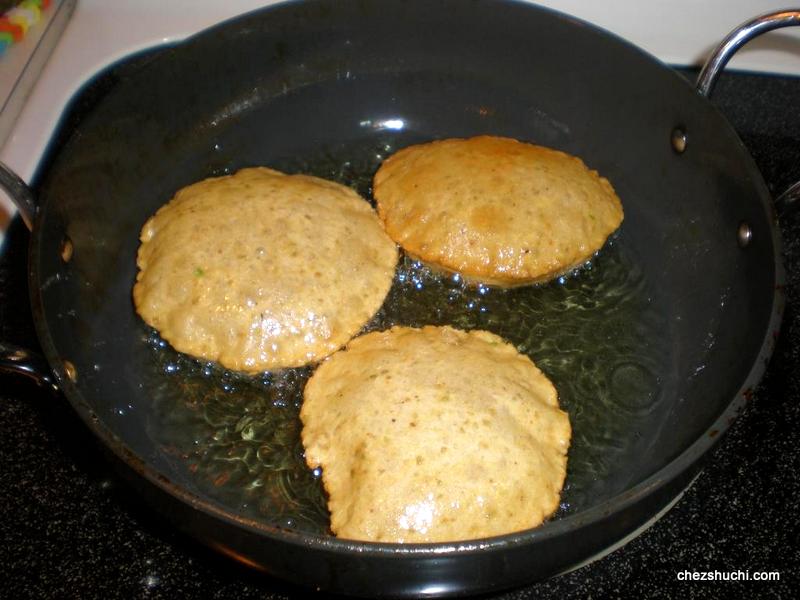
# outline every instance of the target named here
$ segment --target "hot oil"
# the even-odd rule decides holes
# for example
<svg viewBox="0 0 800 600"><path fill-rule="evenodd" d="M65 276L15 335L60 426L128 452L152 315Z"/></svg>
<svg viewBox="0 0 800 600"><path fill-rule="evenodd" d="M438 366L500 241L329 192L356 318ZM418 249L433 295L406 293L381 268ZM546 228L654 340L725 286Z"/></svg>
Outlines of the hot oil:
<svg viewBox="0 0 800 600"><path fill-rule="evenodd" d="M624 231L579 271L545 285L505 290L466 284L458 275L443 275L408 257L402 257L386 302L364 331L385 329L395 325L449 325L463 329L485 329L504 337L532 359L555 384L562 408L569 413L573 434L561 507L555 517L581 510L619 491L608 483L622 480L614 470L621 458L635 452L643 430L660 401L661 376L669 359L663 318L651 296L650 286L632 251L626 247ZM303 388L313 368L292 369L250 377L225 371L176 353L153 332L148 337L154 350L152 368L164 373L152 395L154 402L153 435L181 470L186 470L196 490L245 515L283 526L318 532L328 532L328 516L320 474L307 468L303 458L299 416ZM383 159L394 151L394 141L387 139L326 149L302 162L291 158L272 160L268 166L289 172L304 172L339 181L371 198L371 178Z"/></svg>

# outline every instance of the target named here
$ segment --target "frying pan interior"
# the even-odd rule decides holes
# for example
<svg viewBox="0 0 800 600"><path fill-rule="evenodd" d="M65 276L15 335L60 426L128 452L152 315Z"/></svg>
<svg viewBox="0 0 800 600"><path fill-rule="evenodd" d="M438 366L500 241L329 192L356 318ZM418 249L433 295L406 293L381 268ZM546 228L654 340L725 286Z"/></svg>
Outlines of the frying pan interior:
<svg viewBox="0 0 800 600"><path fill-rule="evenodd" d="M153 353L146 329L133 311L131 296L139 231L145 220L179 188L197 180L254 165L319 170L324 162L332 177L372 170L383 155L409 144L438 138L484 134L504 135L561 149L579 156L613 183L623 201L626 219L614 244L643 275L642 297L661 324L642 344L658 349L634 426L618 432L605 475L569 473L594 480L590 493L576 498L571 510L577 513L610 499L660 471L704 434L731 403L757 358L771 314L775 271L775 251L766 191L754 166L725 120L681 78L618 39L579 22L519 2L338 2L289 3L228 22L163 52L116 84L57 153L40 186L43 203L32 248L32 286L43 346L78 411L112 444L120 443L168 479L232 511L240 510L198 484L184 464L154 437L153 397L169 375L151 368ZM688 131L689 146L682 156L673 151L669 137L677 125ZM736 233L742 220L750 224L754 239L747 248L738 247ZM576 444L602 424L584 420L574 427ZM68 237L74 248L70 262L61 259L61 245Z"/></svg>

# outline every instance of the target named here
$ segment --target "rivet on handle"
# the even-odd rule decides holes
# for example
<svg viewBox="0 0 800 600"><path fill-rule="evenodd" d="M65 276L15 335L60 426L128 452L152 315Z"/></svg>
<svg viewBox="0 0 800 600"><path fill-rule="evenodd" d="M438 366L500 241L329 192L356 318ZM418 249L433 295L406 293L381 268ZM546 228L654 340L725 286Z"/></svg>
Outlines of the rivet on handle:
<svg viewBox="0 0 800 600"><path fill-rule="evenodd" d="M743 221L739 225L737 233L737 237L738 243L740 247L744 248L749 245L752 240L753 232L752 234L752 229L747 222Z"/></svg>
<svg viewBox="0 0 800 600"><path fill-rule="evenodd" d="M69 380L73 383L75 383L77 379L77 371L73 363L68 360L64 360L63 365L65 374Z"/></svg>
<svg viewBox="0 0 800 600"><path fill-rule="evenodd" d="M74 248L71 240L69 237L65 236L62 241L60 248L60 254L61 258L64 263L69 263L73 255Z"/></svg>
<svg viewBox="0 0 800 600"><path fill-rule="evenodd" d="M677 127L672 131L671 138L671 142L673 150L678 154L682 154L686 150L688 139L687 135L685 131L682 127Z"/></svg>

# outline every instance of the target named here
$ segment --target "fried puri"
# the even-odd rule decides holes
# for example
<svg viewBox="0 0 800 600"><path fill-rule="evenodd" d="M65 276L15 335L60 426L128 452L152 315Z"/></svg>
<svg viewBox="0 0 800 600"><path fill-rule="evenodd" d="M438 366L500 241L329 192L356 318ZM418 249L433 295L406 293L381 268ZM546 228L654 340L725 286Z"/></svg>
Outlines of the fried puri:
<svg viewBox="0 0 800 600"><path fill-rule="evenodd" d="M321 364L306 385L301 413L306 461L311 468L322 467L323 484L328 494L332 532L343 538L384 542L443 542L487 537L536 527L556 510L564 480L571 429L567 414L559 408L555 387L532 361L496 335L483 331L462 331L447 327L426 326L421 329L402 327L362 335Z"/></svg>
<svg viewBox="0 0 800 600"><path fill-rule="evenodd" d="M252 372L304 365L322 359L349 341L378 310L390 288L398 255L396 245L388 238L371 206L350 188L312 176L284 174L267 168L246 168L233 175L208 179L183 188L143 226L137 260L139 270L133 292L137 313L177 350L240 371Z"/></svg>
<svg viewBox="0 0 800 600"><path fill-rule="evenodd" d="M374 178L374 193L379 213L388 234L412 256L444 270L461 274L468 280L499 286L514 286L546 281L567 272L584 263L598 251L623 220L622 204L609 181L588 168L580 159L563 152L502 137L482 136L466 139L449 139L408 147L395 153L383 163Z"/></svg>

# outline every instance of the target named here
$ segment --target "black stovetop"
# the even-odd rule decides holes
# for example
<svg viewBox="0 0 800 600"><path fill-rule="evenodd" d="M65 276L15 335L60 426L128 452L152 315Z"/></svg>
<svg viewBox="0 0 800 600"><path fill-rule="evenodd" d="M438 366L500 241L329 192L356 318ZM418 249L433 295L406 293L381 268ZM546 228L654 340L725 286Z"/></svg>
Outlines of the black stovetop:
<svg viewBox="0 0 800 600"><path fill-rule="evenodd" d="M133 597L300 598L308 592L249 570L211 552L178 532L148 508L115 476L94 439L63 398L56 397L28 382L2 376L0 388L0 596L12 598L30 597L75 598ZM788 597L800 581L800 368L800 212L782 218L787 276L787 307L781 338L764 380L747 407L708 460L704 471L671 511L640 536L607 557L571 573L498 596L503 598L562 597L635 597L672 596L735 597L738 588L749 596ZM800 78L738 74L725 74L713 96L747 145L774 194L800 178ZM13 221L0 252L0 340L37 348L27 297L26 262L28 234L18 217ZM779 571L781 582L719 583L678 581L677 574L682 571Z"/></svg>

